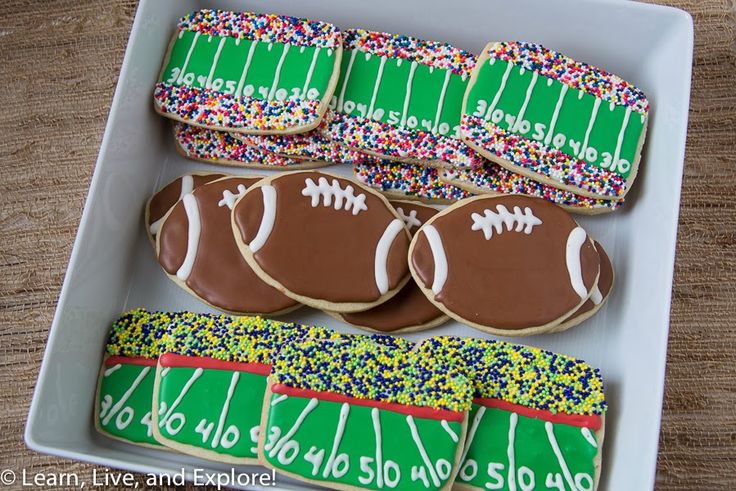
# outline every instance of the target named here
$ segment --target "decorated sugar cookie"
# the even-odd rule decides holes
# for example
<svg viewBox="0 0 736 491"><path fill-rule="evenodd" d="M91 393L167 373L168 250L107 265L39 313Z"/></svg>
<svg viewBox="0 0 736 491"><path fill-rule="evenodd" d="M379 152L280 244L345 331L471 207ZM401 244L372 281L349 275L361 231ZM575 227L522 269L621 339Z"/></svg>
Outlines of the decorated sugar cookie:
<svg viewBox="0 0 736 491"><path fill-rule="evenodd" d="M383 160L381 161L368 161L353 165L353 172L356 179L365 185L378 190L383 194L391 199L408 199L437 204L450 203L471 196L470 192L454 185L440 181L442 171L434 167L415 164Z"/></svg>
<svg viewBox="0 0 736 491"><path fill-rule="evenodd" d="M156 372L153 400L160 409L153 419L154 436L159 443L183 453L235 464L255 463L261 411L266 385L266 378L276 355L280 349L303 337L325 339L339 339L340 335L323 328L271 321L258 317L234 317L222 315L185 313L169 327Z"/></svg>
<svg viewBox="0 0 736 491"><path fill-rule="evenodd" d="M493 42L488 44L479 58L469 84L463 109L461 132L466 143L491 160L511 170L550 185L589 197L607 199L622 199L628 191L636 176L648 121L649 103L643 92L619 77L536 44L515 42Z"/></svg>
<svg viewBox="0 0 736 491"><path fill-rule="evenodd" d="M599 481L606 406L600 372L582 361L534 348L514 345L500 341L438 337L424 340L417 350L421 355L457 361L460 357L466 365L468 376L474 381L475 391L460 468L452 488L463 491L495 489L504 491L552 489L563 490L595 490Z"/></svg>
<svg viewBox="0 0 736 491"><path fill-rule="evenodd" d="M147 203L145 211L145 217L146 231L155 249L156 236L163 222L163 218L176 203L185 195L193 191L194 189L214 180L219 179L226 176L224 174L212 173L194 173L182 175L169 183L151 197Z"/></svg>
<svg viewBox="0 0 736 491"><path fill-rule="evenodd" d="M410 279L406 257L410 238L401 217L380 194L349 179L314 171L302 171L268 177L250 187L234 206L232 217L233 231L243 256L263 280L295 300L322 310L345 312L365 310L388 300Z"/></svg>
<svg viewBox="0 0 736 491"><path fill-rule="evenodd" d="M188 158L205 162L244 168L279 169L279 168L298 169L313 168L325 166L327 162L295 158L274 154L246 144L235 138L230 133L193 126L182 123L175 123L174 127L177 149L182 155Z"/></svg>
<svg viewBox="0 0 736 491"><path fill-rule="evenodd" d="M279 314L295 309L299 304L259 278L242 256L234 239L230 222L231 211L236 200L245 193L246 189L259 181L260 177L225 177L197 188L183 197L164 218L156 238L156 251L158 260L170 278L187 291L207 303L226 312L242 314Z"/></svg>
<svg viewBox="0 0 736 491"><path fill-rule="evenodd" d="M94 418L96 430L111 438L142 446L160 447L159 443L154 439L152 431L152 396L156 363L159 356L160 345L170 322L176 322L177 314L158 313L137 309L124 314L112 325L106 346L102 369L99 377L95 402Z"/></svg>
<svg viewBox="0 0 736 491"><path fill-rule="evenodd" d="M475 167L482 162L481 156L461 142L459 129L462 101L475 60L474 55L448 45L404 36L361 30L344 31L344 53L339 83L330 106L332 110L326 118L326 134L332 139L356 149L382 157L405 161Z"/></svg>
<svg viewBox="0 0 736 491"><path fill-rule="evenodd" d="M595 248L599 255L600 259L600 272L598 282L590 296L582 306L572 315L553 330L555 332L562 331L581 323L596 314L601 308L606 301L613 287L615 276L613 266L610 259L600 243L594 240Z"/></svg>
<svg viewBox="0 0 736 491"><path fill-rule="evenodd" d="M339 318L353 325L369 330L393 333L415 331L427 329L440 325L450 319L429 301L414 281L410 280L396 295L384 303L365 311L359 312L338 314ZM403 220L412 235L418 230L420 226L437 213L435 208L409 201L390 201L392 205Z"/></svg>
<svg viewBox="0 0 736 491"><path fill-rule="evenodd" d="M324 120L319 128L305 133L286 135L251 135L233 134L233 136L243 142L260 150L286 158L303 159L307 161L322 162L326 164L356 164L366 160L366 155L330 139L326 137L320 129L325 125Z"/></svg>
<svg viewBox="0 0 736 491"><path fill-rule="evenodd" d="M290 133L306 131L317 126L327 107L338 79L342 48L340 31L329 23L285 16L204 9L193 12L180 20L164 61L162 70L154 92L155 109L166 117L193 125L224 131L229 130L250 133Z"/></svg>
<svg viewBox="0 0 736 491"><path fill-rule="evenodd" d="M472 193L493 195L506 194L521 194L541 198L553 202L572 213L589 214L599 214L611 212L623 206L623 200L597 199L578 195L566 190L547 185L511 171L497 164L487 161L482 167L475 169L446 169L441 171L440 180L448 184L467 190Z"/></svg>
<svg viewBox="0 0 736 491"><path fill-rule="evenodd" d="M472 401L473 388L460 369L437 358L388 348L359 339L348 342L328 343L310 340L285 345L278 355L269 379L263 410L258 450L261 463L281 473L306 482L343 490L364 489L449 490L457 471L465 436L467 413Z"/></svg>
<svg viewBox="0 0 736 491"><path fill-rule="evenodd" d="M544 200L516 195L498 197L477 197L464 200L432 217L415 235L411 245L409 261L413 277L432 302L451 317L487 332L502 335L529 335L551 330L578 309L590 296L598 281L600 258L586 232L564 210Z"/></svg>

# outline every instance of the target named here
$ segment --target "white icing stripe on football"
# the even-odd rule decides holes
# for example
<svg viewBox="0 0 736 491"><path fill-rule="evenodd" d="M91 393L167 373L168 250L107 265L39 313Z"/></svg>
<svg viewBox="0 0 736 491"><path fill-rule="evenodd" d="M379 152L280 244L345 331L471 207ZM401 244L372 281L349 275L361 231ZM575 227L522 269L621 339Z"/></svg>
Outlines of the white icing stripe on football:
<svg viewBox="0 0 736 491"><path fill-rule="evenodd" d="M255 253L265 244L272 231L274 225L276 214L276 191L274 187L270 185L264 185L260 187L263 199L263 216L258 231L256 235L249 245L251 252Z"/></svg>
<svg viewBox="0 0 736 491"><path fill-rule="evenodd" d="M186 195L192 192L194 185L193 176L188 174L182 176L181 181L181 190L179 199L181 199Z"/></svg>
<svg viewBox="0 0 736 491"><path fill-rule="evenodd" d="M199 211L196 199L192 194L186 194L183 198L183 202L188 221L188 232L187 251L183 262L176 274L179 279L183 281L187 280L191 273L197 254L201 230L201 225Z"/></svg>
<svg viewBox="0 0 736 491"><path fill-rule="evenodd" d="M162 217L157 220L151 224L149 228L151 235L155 236L157 235L163 221L164 217Z"/></svg>
<svg viewBox="0 0 736 491"><path fill-rule="evenodd" d="M597 285L593 288L592 293L590 298L594 305L598 305L603 301L603 297L601 292Z"/></svg>
<svg viewBox="0 0 736 491"><path fill-rule="evenodd" d="M435 227L431 225L427 225L423 229L431 249L434 263L434 277L432 286L432 290L435 295L440 293L446 281L448 272L448 265L441 237Z"/></svg>
<svg viewBox="0 0 736 491"><path fill-rule="evenodd" d="M387 266L388 255L391 247L396 237L404 228L404 224L403 220L397 218L390 223L385 230L377 245L374 265L375 281L381 295L384 295L389 289L389 284Z"/></svg>
<svg viewBox="0 0 736 491"><path fill-rule="evenodd" d="M576 227L569 234L566 246L566 263L572 287L582 300L588 297L589 292L585 286L582 274L581 257L580 259L581 249L587 238L587 235L584 229L580 227Z"/></svg>

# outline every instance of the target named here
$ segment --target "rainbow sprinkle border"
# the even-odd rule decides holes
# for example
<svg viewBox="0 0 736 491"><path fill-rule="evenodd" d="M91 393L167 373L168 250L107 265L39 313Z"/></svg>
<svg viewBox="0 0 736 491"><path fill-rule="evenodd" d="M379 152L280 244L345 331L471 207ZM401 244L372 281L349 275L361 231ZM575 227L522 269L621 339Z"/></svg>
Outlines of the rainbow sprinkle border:
<svg viewBox="0 0 736 491"><path fill-rule="evenodd" d="M468 186L480 193L484 191L506 194L518 194L542 198L562 206L580 209L612 211L623 206L624 200L606 200L580 196L574 193L547 185L513 172L495 163L488 162L480 169L446 169L440 177L440 180L449 184L461 187Z"/></svg>
<svg viewBox="0 0 736 491"><path fill-rule="evenodd" d="M317 129L309 132L291 135L242 135L237 138L246 144L266 152L281 155L287 157L334 163L356 164L365 161L366 155L331 140L326 137Z"/></svg>
<svg viewBox="0 0 736 491"><path fill-rule="evenodd" d="M407 197L430 201L434 200L453 201L472 196L472 193L453 185L442 182L440 178L440 170L436 168L414 164L383 160L375 162L367 161L353 166L353 172L356 179L363 184L383 192L402 194Z"/></svg>
<svg viewBox="0 0 736 491"><path fill-rule="evenodd" d="M250 12L238 12L209 9L202 9L191 13L181 18L178 24L178 29L199 32L204 35L233 37L234 38L255 40L268 43L287 43L300 46L310 46L333 49L341 45L341 34L337 27L329 23L288 16L271 14L258 14Z"/></svg>
<svg viewBox="0 0 736 491"><path fill-rule="evenodd" d="M508 161L515 165L563 184L597 196L605 196L615 200L621 198L626 194L627 180L621 176L576 158L554 148L505 130L476 116L463 114L461 122L461 130L466 140L487 150L497 157Z"/></svg>
<svg viewBox="0 0 736 491"><path fill-rule="evenodd" d="M332 111L326 118L327 124L323 130L328 138L339 141L349 147L362 151L376 153L389 158L404 160L410 159L425 162L445 162L461 167L477 167L483 164L484 158L458 138L438 135L422 130L402 129L392 125L365 118L349 116Z"/></svg>
<svg viewBox="0 0 736 491"><path fill-rule="evenodd" d="M285 167L303 164L303 161L265 152L241 142L227 132L206 129L181 123L174 123L174 132L177 143L186 155L191 158L218 161L224 161L236 163L255 164L272 167Z"/></svg>
<svg viewBox="0 0 736 491"><path fill-rule="evenodd" d="M171 114L190 124L233 129L255 129L263 131L281 131L298 126L312 125L321 119L319 111L321 100L288 99L283 101L258 99L250 96L242 96L238 97L211 89L202 89L194 87L180 86L160 82L155 85L154 100L161 113Z"/></svg>
<svg viewBox="0 0 736 491"><path fill-rule="evenodd" d="M345 49L357 49L363 52L389 58L401 58L439 69L448 69L453 73L466 77L470 75L476 64L476 56L466 51L456 48L449 44L423 40L408 36L358 29L350 29L345 31L343 45Z"/></svg>

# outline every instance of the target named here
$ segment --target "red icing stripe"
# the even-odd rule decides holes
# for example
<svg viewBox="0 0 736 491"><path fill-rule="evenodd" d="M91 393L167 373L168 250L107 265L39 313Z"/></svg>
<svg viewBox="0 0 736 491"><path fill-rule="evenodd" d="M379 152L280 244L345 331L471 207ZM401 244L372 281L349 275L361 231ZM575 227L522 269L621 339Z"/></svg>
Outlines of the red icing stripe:
<svg viewBox="0 0 736 491"><path fill-rule="evenodd" d="M552 423L563 424L580 427L585 427L596 431L600 429L602 425L602 418L598 415L576 415L561 413L553 413L547 410L535 409L494 398L474 398L473 402L487 408L494 408L516 413L526 417L544 420Z"/></svg>
<svg viewBox="0 0 736 491"><path fill-rule="evenodd" d="M267 376L271 370L271 366L267 364L258 363L236 362L219 360L207 357L194 357L170 353L165 353L159 359L159 364L163 367L170 367L193 368L213 369L245 372Z"/></svg>
<svg viewBox="0 0 736 491"><path fill-rule="evenodd" d="M276 394L284 394L289 396L305 398L315 398L319 400L342 403L348 403L352 405L371 407L387 410L420 418L462 422L465 417L465 413L427 407L416 406L357 398L326 391L317 391L299 388L294 388L281 384L275 384L271 386L271 391Z"/></svg>
<svg viewBox="0 0 736 491"><path fill-rule="evenodd" d="M157 358L135 357L129 357L117 355L114 355L109 357L105 360L104 365L108 367L113 366L120 364L127 365L156 366L157 362Z"/></svg>

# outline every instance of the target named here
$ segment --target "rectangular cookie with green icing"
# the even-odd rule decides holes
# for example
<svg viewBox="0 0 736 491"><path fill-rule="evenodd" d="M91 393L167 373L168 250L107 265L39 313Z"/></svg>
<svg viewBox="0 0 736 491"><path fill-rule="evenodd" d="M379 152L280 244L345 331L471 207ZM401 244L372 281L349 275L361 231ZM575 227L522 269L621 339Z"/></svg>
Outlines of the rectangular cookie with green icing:
<svg viewBox="0 0 736 491"><path fill-rule="evenodd" d="M153 436L159 443L186 454L234 464L256 463L261 409L266 387L266 380L275 357L281 347L302 338L338 339L341 335L325 328L273 321L258 317L239 317L224 315L190 313L168 327L155 374L155 381L152 386L154 407L160 408L153 416Z"/></svg>
<svg viewBox="0 0 736 491"><path fill-rule="evenodd" d="M492 42L485 47L472 73L463 104L461 130L463 140L487 158L515 172L555 187L595 199L621 200L627 194L636 176L646 132L650 107L649 101L641 90L617 76L536 44L523 42Z"/></svg>
<svg viewBox="0 0 736 491"><path fill-rule="evenodd" d="M264 400L258 451L261 463L281 473L303 481L336 489L394 489L401 490L450 489L459 466L473 390L468 380L459 369L441 359L383 345L362 336L340 342L324 342L308 340L285 345L276 358Z"/></svg>
<svg viewBox="0 0 736 491"><path fill-rule="evenodd" d="M111 438L137 445L161 448L160 444L153 438L152 415L152 397L157 360L159 356L161 342L170 323L176 322L179 315L175 313L149 312L143 309L137 309L126 313L113 323L106 345L95 398L94 421L96 430Z"/></svg>
<svg viewBox="0 0 736 491"><path fill-rule="evenodd" d="M480 490L553 490L591 491L597 488L600 472L606 405L600 372L583 361L535 348L516 345L500 341L450 337L437 337L424 340L416 349L420 355L433 357L464 366L474 385L474 395L461 465L453 488L461 491Z"/></svg>
<svg viewBox="0 0 736 491"><path fill-rule="evenodd" d="M462 142L459 130L462 101L475 60L475 55L447 44L380 32L355 29L343 32L344 52L339 81L325 119L324 133L332 139L351 148L381 157L407 162L476 167L482 163L482 157Z"/></svg>
<svg viewBox="0 0 736 491"><path fill-rule="evenodd" d="M196 11L180 19L164 60L162 69L154 91L154 108L163 116L182 122L215 130L270 134L283 134L307 131L317 126L326 111L338 78L342 48L342 35L334 25L324 22L279 15L205 9Z"/></svg>

